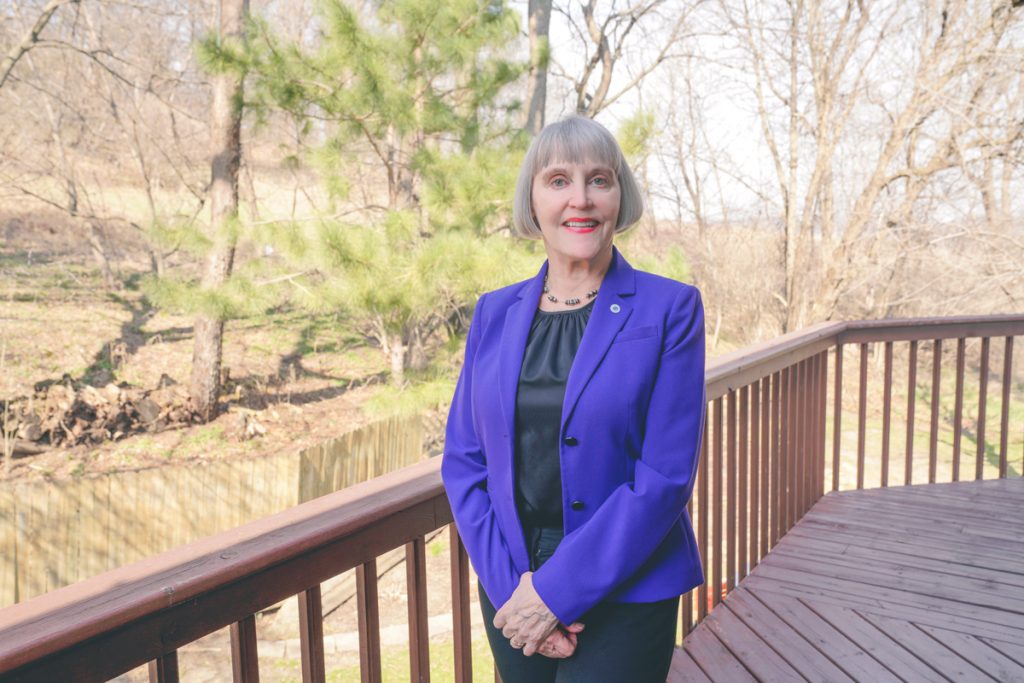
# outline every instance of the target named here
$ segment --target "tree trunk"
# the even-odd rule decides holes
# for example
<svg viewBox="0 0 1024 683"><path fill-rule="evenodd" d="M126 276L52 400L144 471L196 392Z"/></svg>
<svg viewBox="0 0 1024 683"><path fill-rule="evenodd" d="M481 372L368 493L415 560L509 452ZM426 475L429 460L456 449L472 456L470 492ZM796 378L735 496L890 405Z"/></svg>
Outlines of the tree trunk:
<svg viewBox="0 0 1024 683"><path fill-rule="evenodd" d="M549 34L552 0L529 0L529 37L531 62L527 86L527 107L525 128L533 136L537 135L543 127L545 122L546 92L546 80L550 53Z"/></svg>
<svg viewBox="0 0 1024 683"><path fill-rule="evenodd" d="M234 73L224 72L215 75L213 81L213 100L211 110L211 230L213 245L207 258L202 283L203 290L214 289L223 284L231 274L235 248L234 223L238 208L238 179L240 159L240 139L242 78ZM224 319L200 313L195 322L193 361L190 394L193 409L204 422L215 418L220 385L223 329ZM220 0L220 19L219 34L221 40L244 40L244 17L248 12L248 0Z"/></svg>
<svg viewBox="0 0 1024 683"><path fill-rule="evenodd" d="M391 373L390 374L390 381L393 386L400 387L404 384L404 376L406 352L406 347L401 335L393 335L390 339L387 351L389 356Z"/></svg>

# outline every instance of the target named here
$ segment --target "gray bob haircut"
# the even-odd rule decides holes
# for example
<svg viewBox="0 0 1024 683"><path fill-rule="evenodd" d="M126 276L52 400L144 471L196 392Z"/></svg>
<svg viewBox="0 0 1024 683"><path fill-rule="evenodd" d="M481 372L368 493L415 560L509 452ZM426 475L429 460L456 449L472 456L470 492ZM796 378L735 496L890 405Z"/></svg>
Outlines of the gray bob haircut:
<svg viewBox="0 0 1024 683"><path fill-rule="evenodd" d="M643 213L643 202L639 187L617 141L603 125L583 116L573 115L545 126L532 143L522 163L515 189L513 204L513 233L521 237L540 238L541 230L534 217L532 207L532 186L535 175L549 165L558 162L578 164L588 162L605 164L615 172L620 191L620 206L615 233L625 231L638 221Z"/></svg>

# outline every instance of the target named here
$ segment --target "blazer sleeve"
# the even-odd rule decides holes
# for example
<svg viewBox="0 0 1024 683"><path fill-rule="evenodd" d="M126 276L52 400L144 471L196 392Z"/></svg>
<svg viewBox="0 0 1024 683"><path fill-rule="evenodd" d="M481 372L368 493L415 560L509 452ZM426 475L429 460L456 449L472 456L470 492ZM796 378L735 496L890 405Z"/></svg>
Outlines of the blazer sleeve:
<svg viewBox="0 0 1024 683"><path fill-rule="evenodd" d="M441 468L441 475L456 525L477 574L489 598L499 607L508 600L519 581L520 573L515 568L506 542L498 524L488 489L486 456L474 425L472 380L475 361L482 334L484 296L477 302L467 339L464 363L457 384L448 416Z"/></svg>
<svg viewBox="0 0 1024 683"><path fill-rule="evenodd" d="M619 485L584 524L566 536L546 563L533 574L533 584L540 598L565 625L574 622L638 570L654 552L684 511L692 492L704 426L706 401L704 372L705 358L705 337L703 308L699 290L691 285L680 288L666 321L662 353L647 412L641 456L635 464L634 482Z"/></svg>

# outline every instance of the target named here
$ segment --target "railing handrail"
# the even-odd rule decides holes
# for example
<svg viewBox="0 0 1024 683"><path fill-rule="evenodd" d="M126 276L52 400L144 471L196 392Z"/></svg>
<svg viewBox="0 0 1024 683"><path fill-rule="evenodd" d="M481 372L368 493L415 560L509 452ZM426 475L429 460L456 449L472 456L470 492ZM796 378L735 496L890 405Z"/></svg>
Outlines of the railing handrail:
<svg viewBox="0 0 1024 683"><path fill-rule="evenodd" d="M307 502L281 512L107 572L0 610L0 674L74 646L140 619L202 597L232 584L237 585L270 569L294 561L312 551L351 538L400 513L424 508L435 512L419 526L430 526L423 534L444 525L451 520L440 476L440 458L434 458ZM375 544L347 553L327 570L303 576L299 587L280 586L281 597L255 607L261 610L312 585L370 560L392 548L381 549ZM223 612L217 623L203 622L201 635L175 634L185 642L232 623L245 615ZM420 534L411 533L394 547ZM140 664L154 657L150 655L139 659Z"/></svg>
<svg viewBox="0 0 1024 683"><path fill-rule="evenodd" d="M1024 314L1000 314L942 317L882 319L824 322L728 353L708 361L706 375L707 397L709 401L724 395L730 390L749 383L838 344L896 340L903 341L971 337L1024 335Z"/></svg>

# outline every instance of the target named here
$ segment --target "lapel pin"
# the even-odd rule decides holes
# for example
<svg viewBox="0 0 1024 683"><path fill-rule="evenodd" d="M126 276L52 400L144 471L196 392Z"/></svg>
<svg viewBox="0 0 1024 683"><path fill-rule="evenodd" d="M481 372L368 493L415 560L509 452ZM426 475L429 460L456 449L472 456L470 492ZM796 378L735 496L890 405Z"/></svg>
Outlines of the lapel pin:
<svg viewBox="0 0 1024 683"><path fill-rule="evenodd" d="M616 313L620 312L621 309L619 305L620 304L615 303L611 304L610 309L612 313Z"/></svg>

